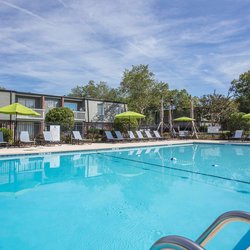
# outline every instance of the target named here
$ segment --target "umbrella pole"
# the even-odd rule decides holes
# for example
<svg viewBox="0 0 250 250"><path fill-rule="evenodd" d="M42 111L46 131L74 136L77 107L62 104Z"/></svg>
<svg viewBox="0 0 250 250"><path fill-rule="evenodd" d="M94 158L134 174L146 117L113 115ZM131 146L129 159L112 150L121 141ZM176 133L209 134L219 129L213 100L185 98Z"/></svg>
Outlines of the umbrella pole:
<svg viewBox="0 0 250 250"><path fill-rule="evenodd" d="M16 112L16 116L14 130L14 145L16 143L16 139L17 127L17 114Z"/></svg>

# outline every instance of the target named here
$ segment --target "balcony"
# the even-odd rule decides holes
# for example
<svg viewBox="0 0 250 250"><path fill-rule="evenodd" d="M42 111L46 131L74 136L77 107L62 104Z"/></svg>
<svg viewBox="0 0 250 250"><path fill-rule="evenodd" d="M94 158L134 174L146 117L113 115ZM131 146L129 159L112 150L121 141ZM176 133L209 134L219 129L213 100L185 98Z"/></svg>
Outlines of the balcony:
<svg viewBox="0 0 250 250"><path fill-rule="evenodd" d="M77 121L85 121L85 112L83 111L73 111L74 115L74 120Z"/></svg>
<svg viewBox="0 0 250 250"><path fill-rule="evenodd" d="M40 116L35 116L21 115L17 115L17 119L20 120L44 120L45 116L45 110L43 109L31 109L33 110L40 114Z"/></svg>
<svg viewBox="0 0 250 250"><path fill-rule="evenodd" d="M43 110L45 109L32 109L41 115L39 116L29 116L17 115L17 119L20 120L44 120L45 118L46 113L50 110L49 109ZM83 111L73 111L74 115L74 120L77 121L85 121L85 112ZM13 119L15 119L15 116L13 116Z"/></svg>

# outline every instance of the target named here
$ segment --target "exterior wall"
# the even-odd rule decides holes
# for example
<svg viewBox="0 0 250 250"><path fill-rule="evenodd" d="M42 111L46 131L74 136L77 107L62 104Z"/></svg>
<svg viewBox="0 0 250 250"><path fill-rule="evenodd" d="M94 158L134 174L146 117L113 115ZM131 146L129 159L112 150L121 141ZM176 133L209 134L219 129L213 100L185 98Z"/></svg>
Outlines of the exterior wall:
<svg viewBox="0 0 250 250"><path fill-rule="evenodd" d="M87 122L98 122L111 123L114 121L115 115L120 113L126 111L126 105L122 103L110 102L94 100L86 100L87 102L88 117ZM98 111L98 105L103 105L104 109L103 115L99 114Z"/></svg>
<svg viewBox="0 0 250 250"><path fill-rule="evenodd" d="M11 104L11 94L12 96L13 103L15 100L15 93L0 91L0 107L1 107ZM0 120L5 120L9 121L10 119L10 115L2 114L0 114Z"/></svg>

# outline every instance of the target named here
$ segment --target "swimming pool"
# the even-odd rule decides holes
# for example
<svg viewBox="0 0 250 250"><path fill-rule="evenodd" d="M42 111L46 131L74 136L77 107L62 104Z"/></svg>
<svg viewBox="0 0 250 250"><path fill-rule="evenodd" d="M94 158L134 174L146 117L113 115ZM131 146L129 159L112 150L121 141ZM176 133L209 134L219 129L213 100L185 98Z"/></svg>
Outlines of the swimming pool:
<svg viewBox="0 0 250 250"><path fill-rule="evenodd" d="M250 210L250 146L207 144L187 144L171 146L122 149L85 152L62 153L5 157L0 157L0 249L101 249L105 250L118 249L148 249L158 239L163 236L172 234L181 235L195 240L213 221L220 214L229 210ZM249 235L250 226L242 223L233 223L226 227L207 245L207 249L237 249L237 244L243 236Z"/></svg>

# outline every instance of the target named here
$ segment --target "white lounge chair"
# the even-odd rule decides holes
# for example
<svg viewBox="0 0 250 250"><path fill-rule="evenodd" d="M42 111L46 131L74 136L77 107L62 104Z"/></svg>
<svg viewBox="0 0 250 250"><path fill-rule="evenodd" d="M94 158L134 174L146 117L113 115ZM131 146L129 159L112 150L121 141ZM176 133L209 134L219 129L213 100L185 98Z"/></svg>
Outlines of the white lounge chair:
<svg viewBox="0 0 250 250"><path fill-rule="evenodd" d="M128 131L129 139L130 137L131 141L136 141L137 140L138 142L139 138L138 137L137 139L132 131Z"/></svg>
<svg viewBox="0 0 250 250"><path fill-rule="evenodd" d="M137 135L140 140L148 140L148 138L143 137L142 133L140 132L142 131L136 131Z"/></svg>
<svg viewBox="0 0 250 250"><path fill-rule="evenodd" d="M161 136L157 130L154 130L153 132L156 138L160 140L164 140L165 138Z"/></svg>
<svg viewBox="0 0 250 250"><path fill-rule="evenodd" d="M50 144L61 143L59 142L61 141L57 140L54 139L52 134L51 131L43 131L44 141L46 143L52 143Z"/></svg>
<svg viewBox="0 0 250 250"><path fill-rule="evenodd" d="M232 139L242 139L243 134L243 130L236 130L234 134L231 138Z"/></svg>
<svg viewBox="0 0 250 250"><path fill-rule="evenodd" d="M123 140L131 141L133 139L128 138L124 138L120 131L115 131L115 134L118 139Z"/></svg>
<svg viewBox="0 0 250 250"><path fill-rule="evenodd" d="M35 144L35 141L31 141L30 139L29 132L27 131L21 131L20 134L20 144Z"/></svg>
<svg viewBox="0 0 250 250"><path fill-rule="evenodd" d="M151 134L149 130L146 130L145 133L148 139L153 140L157 138L154 138Z"/></svg>
<svg viewBox="0 0 250 250"><path fill-rule="evenodd" d="M82 143L86 142L90 143L93 141L90 139L82 138L82 137L79 131L72 131L73 136L72 141L73 142L78 142L78 145L81 141Z"/></svg>
<svg viewBox="0 0 250 250"><path fill-rule="evenodd" d="M114 138L111 132L112 131L104 131L107 139L107 141L111 141L115 142L118 141L122 141L125 139L118 138Z"/></svg>

